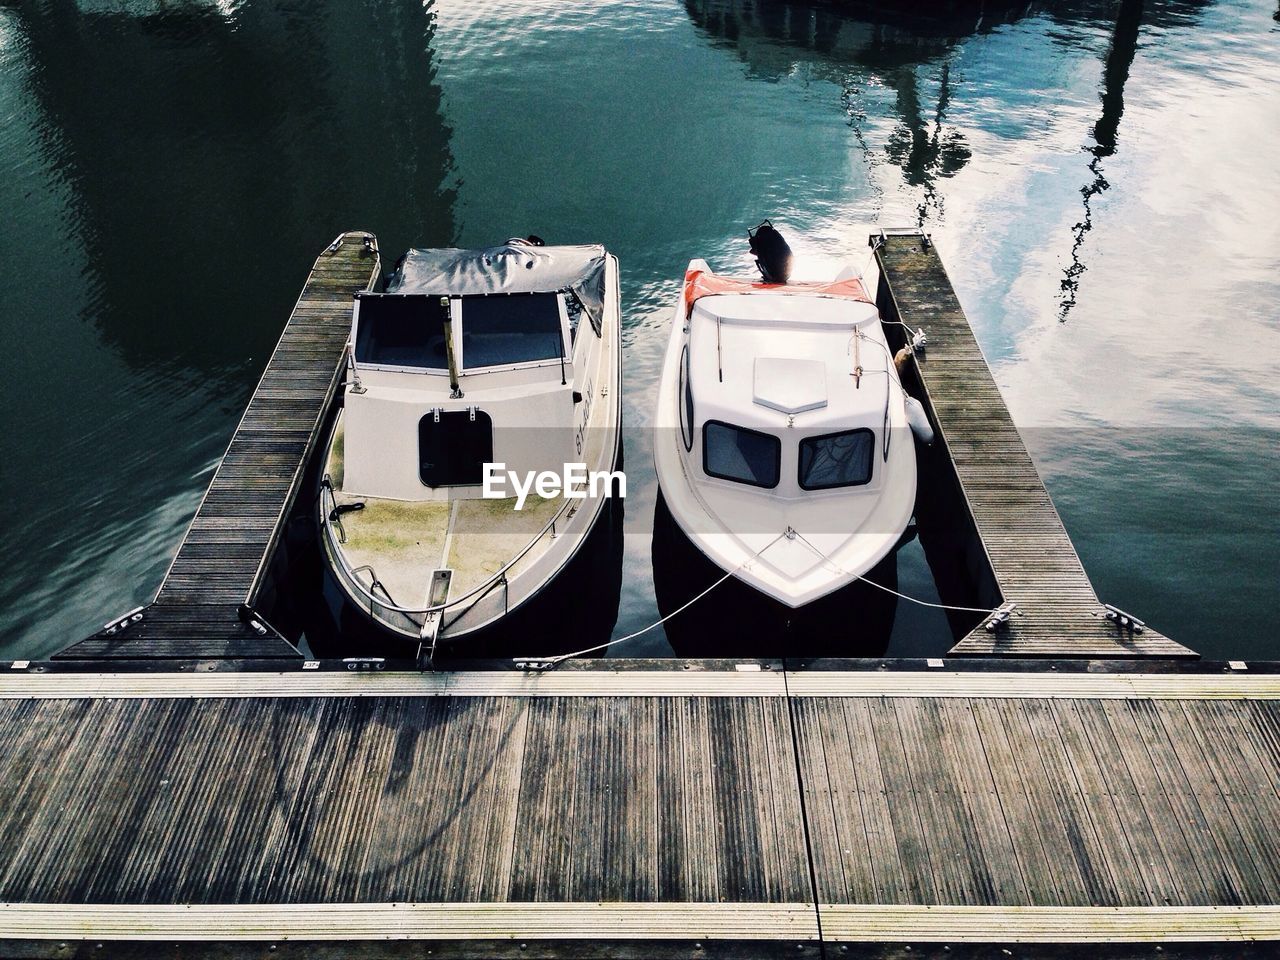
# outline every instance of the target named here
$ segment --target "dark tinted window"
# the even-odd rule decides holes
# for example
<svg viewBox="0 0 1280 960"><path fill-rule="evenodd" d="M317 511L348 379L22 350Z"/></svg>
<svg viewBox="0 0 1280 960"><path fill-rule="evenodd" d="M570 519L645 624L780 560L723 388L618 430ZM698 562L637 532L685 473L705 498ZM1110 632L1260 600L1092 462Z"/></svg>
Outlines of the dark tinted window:
<svg viewBox="0 0 1280 960"><path fill-rule="evenodd" d="M780 440L771 435L715 421L708 421L703 428L703 449L704 471L711 476L770 488L777 486L780 470Z"/></svg>
<svg viewBox="0 0 1280 960"><path fill-rule="evenodd" d="M445 369L447 365L443 326L445 315L436 296L364 295L359 297L359 310L355 356L357 362L395 366Z"/></svg>
<svg viewBox="0 0 1280 960"><path fill-rule="evenodd" d="M463 343L462 358L465 369L561 358L561 325L557 294L551 293L533 293L463 297L461 316Z"/></svg>
<svg viewBox="0 0 1280 960"><path fill-rule="evenodd" d="M682 438L686 451L691 450L693 443L693 401L689 376L689 354L687 344L683 349L679 374L680 397L678 401L680 405L680 425Z"/></svg>
<svg viewBox="0 0 1280 960"><path fill-rule="evenodd" d="M493 450L492 425L490 415L477 410L473 419L470 411L441 412L438 422L433 413L422 418L419 425L420 475L422 482L430 487L481 484L483 463L492 462Z"/></svg>
<svg viewBox="0 0 1280 960"><path fill-rule="evenodd" d="M862 428L857 430L831 434L804 439L800 442L798 480L802 489L813 490L866 484L871 478L874 435L870 429Z"/></svg>

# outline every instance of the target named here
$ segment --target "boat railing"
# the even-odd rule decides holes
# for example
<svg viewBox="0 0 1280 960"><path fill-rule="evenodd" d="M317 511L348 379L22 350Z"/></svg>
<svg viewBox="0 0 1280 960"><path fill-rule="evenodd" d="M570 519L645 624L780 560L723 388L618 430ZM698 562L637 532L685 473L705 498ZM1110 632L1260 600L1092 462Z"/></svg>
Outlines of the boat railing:
<svg viewBox="0 0 1280 960"><path fill-rule="evenodd" d="M326 474L321 481L320 500L320 521L327 548L344 580L367 602L371 615L385 614L381 619L410 630L417 630L428 615L454 609L473 600L479 600L497 585L505 581L510 570L518 563L548 534L555 536L556 525L571 508L574 502L567 498L553 516L527 544L487 579L467 592L443 603L419 608L402 606L392 601L388 593L385 599L377 598L373 584L366 585L358 574L365 569L374 577L371 567L353 568L347 560L337 533L339 522L334 519L337 501L331 478Z"/></svg>

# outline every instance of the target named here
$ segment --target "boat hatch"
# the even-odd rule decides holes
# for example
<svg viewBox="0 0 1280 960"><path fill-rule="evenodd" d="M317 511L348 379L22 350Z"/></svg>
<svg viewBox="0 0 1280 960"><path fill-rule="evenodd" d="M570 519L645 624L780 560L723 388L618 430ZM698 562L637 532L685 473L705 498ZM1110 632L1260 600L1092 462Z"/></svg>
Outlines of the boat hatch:
<svg viewBox="0 0 1280 960"><path fill-rule="evenodd" d="M753 398L755 403L786 414L794 414L827 406L827 393L824 363L814 360L760 357L755 359Z"/></svg>

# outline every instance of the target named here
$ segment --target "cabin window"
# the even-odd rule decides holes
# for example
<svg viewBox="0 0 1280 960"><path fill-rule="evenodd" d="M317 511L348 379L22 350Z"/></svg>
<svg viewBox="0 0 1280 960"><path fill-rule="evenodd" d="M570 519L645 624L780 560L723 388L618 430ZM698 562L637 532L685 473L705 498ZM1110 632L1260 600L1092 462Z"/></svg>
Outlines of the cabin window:
<svg viewBox="0 0 1280 960"><path fill-rule="evenodd" d="M437 297L393 295L360 295L358 299L355 352L356 362L388 366L439 369L448 368L443 325L447 318Z"/></svg>
<svg viewBox="0 0 1280 960"><path fill-rule="evenodd" d="M693 401L689 376L689 352L687 344L683 349L679 373L679 384L680 426L682 438L686 451L691 451L693 443Z"/></svg>
<svg viewBox="0 0 1280 960"><path fill-rule="evenodd" d="M469 369L557 359L563 357L560 297L554 293L518 293L464 297L461 304L462 358L464 369Z"/></svg>
<svg viewBox="0 0 1280 960"><path fill-rule="evenodd" d="M709 419L703 426L703 467L708 476L769 488L776 487L779 481L781 445L779 439L772 435Z"/></svg>
<svg viewBox="0 0 1280 960"><path fill-rule="evenodd" d="M798 482L803 490L817 490L866 484L871 478L874 443L873 431L866 428L808 438L800 441Z"/></svg>
<svg viewBox="0 0 1280 960"><path fill-rule="evenodd" d="M481 411L440 411L438 420L434 412L423 417L419 424L420 477L425 485L432 487L482 484L483 464L493 461L493 430L490 416Z"/></svg>

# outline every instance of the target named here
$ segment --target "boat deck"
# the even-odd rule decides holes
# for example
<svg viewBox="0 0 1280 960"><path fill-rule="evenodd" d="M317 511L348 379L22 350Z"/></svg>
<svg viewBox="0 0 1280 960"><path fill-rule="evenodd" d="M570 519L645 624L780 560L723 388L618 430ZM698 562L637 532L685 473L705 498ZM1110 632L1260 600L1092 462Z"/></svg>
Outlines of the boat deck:
<svg viewBox="0 0 1280 960"><path fill-rule="evenodd" d="M427 607L432 571L445 567L454 571L450 589L456 598L488 582L515 556L537 539L519 563L532 563L551 546L550 537L538 537L565 504L564 499L529 496L521 510L515 510L515 499L461 499L449 501L401 501L350 495L343 492L343 427L339 418L325 470L333 486L335 503L364 505L361 509L342 515L341 522L346 541L341 547L350 566L367 570L361 579L367 587L374 578L396 605L416 610Z"/></svg>

